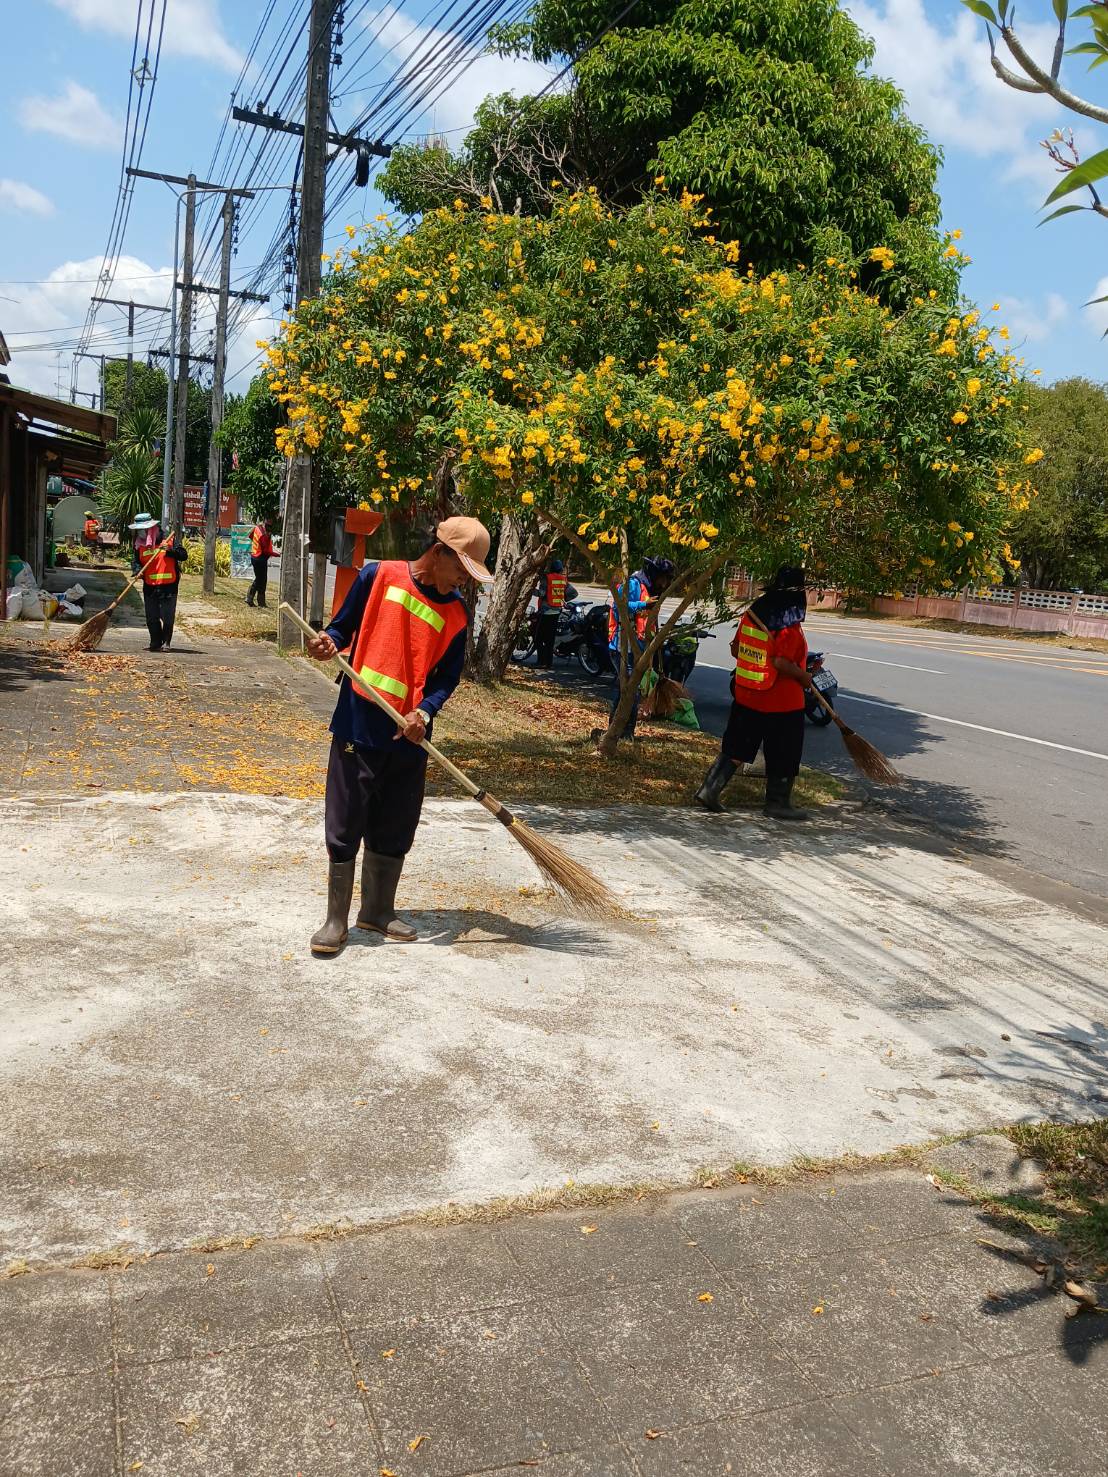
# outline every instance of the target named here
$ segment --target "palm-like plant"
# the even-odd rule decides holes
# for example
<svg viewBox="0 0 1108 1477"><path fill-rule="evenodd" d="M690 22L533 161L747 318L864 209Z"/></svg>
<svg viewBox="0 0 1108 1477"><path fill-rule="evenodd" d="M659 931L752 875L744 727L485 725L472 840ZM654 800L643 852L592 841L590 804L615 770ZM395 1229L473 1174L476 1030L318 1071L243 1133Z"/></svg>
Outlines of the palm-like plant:
<svg viewBox="0 0 1108 1477"><path fill-rule="evenodd" d="M161 463L155 451L156 443L165 436L164 418L155 408L139 406L123 420L112 448L113 455L101 478L101 504L105 513L122 535L140 512L158 516L161 502Z"/></svg>

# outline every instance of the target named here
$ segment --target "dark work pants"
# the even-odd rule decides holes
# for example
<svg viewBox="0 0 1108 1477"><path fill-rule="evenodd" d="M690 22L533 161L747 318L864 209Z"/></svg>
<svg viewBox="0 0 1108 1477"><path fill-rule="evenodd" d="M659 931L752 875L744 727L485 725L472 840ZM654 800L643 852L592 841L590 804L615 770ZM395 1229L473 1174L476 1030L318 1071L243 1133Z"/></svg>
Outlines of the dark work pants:
<svg viewBox="0 0 1108 1477"><path fill-rule="evenodd" d="M143 590L145 616L149 634L151 649L159 649L169 646L172 640L178 591L177 585L144 585Z"/></svg>
<svg viewBox="0 0 1108 1477"><path fill-rule="evenodd" d="M610 649L609 653L613 667L613 694L609 716L611 720L619 703L621 694L620 671L620 653L618 648ZM640 687L636 687L634 703L621 738L633 738L636 728L640 696ZM627 672L629 675L640 653L632 646L627 655Z"/></svg>
<svg viewBox="0 0 1108 1477"><path fill-rule="evenodd" d="M540 614L537 623L536 631L537 665L541 667L552 667L554 663L554 648L560 613L553 611Z"/></svg>
<svg viewBox="0 0 1108 1477"><path fill-rule="evenodd" d="M247 594L247 603L252 604L256 597L258 605L262 608L267 607L265 598L268 578L268 557L251 557L253 581Z"/></svg>
<svg viewBox="0 0 1108 1477"><path fill-rule="evenodd" d="M764 752L767 780L795 778L799 771L803 751L805 718L803 708L782 713L764 713L733 701L726 729L721 742L721 753L735 763L752 763L761 744Z"/></svg>
<svg viewBox="0 0 1108 1477"><path fill-rule="evenodd" d="M383 750L361 748L333 736L328 767L325 796L325 839L330 860L340 862L355 860L361 844L374 853L397 858L405 856L411 847L420 817L424 793L427 752L402 737Z"/></svg>

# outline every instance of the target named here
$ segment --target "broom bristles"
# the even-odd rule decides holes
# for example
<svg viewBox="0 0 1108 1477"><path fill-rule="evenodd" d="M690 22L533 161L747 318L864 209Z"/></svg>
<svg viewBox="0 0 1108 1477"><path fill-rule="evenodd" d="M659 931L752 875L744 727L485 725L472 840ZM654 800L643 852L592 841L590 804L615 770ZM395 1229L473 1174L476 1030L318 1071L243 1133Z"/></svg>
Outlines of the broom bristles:
<svg viewBox="0 0 1108 1477"><path fill-rule="evenodd" d="M643 705L643 712L649 716L665 719L672 717L682 698L687 696L685 689L675 680L662 676L658 680Z"/></svg>
<svg viewBox="0 0 1108 1477"><path fill-rule="evenodd" d="M73 651L93 650L98 647L109 624L109 611L106 609L89 618L78 628L68 648Z"/></svg>
<svg viewBox="0 0 1108 1477"><path fill-rule="evenodd" d="M851 758L856 767L863 775L874 783L884 786L894 787L903 784L903 779L884 754L855 731L843 726L841 732L844 743Z"/></svg>
<svg viewBox="0 0 1108 1477"><path fill-rule="evenodd" d="M533 830L516 817L507 829L532 859L546 880L584 915L599 920L617 917L622 911L607 886L585 867L571 858L558 846Z"/></svg>

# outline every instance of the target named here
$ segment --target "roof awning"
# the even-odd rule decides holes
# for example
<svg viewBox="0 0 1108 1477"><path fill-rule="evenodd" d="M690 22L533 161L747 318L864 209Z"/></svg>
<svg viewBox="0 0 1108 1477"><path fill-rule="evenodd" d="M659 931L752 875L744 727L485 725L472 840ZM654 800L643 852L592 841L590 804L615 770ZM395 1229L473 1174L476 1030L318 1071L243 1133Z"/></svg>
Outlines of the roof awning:
<svg viewBox="0 0 1108 1477"><path fill-rule="evenodd" d="M29 437L32 447L39 453L47 468L47 474L93 481L97 473L111 458L106 444L80 440L36 428L30 430Z"/></svg>
<svg viewBox="0 0 1108 1477"><path fill-rule="evenodd" d="M0 384L0 407L9 407L23 416L32 424L62 428L91 436L104 443L113 439L116 433L116 419L114 415L58 400L10 385Z"/></svg>

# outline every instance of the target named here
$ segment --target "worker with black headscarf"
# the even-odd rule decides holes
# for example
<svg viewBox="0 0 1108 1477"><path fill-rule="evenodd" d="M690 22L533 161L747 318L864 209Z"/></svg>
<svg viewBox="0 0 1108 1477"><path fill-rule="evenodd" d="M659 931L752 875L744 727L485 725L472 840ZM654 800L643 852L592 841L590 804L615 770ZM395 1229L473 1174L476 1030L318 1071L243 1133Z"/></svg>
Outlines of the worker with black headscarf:
<svg viewBox="0 0 1108 1477"><path fill-rule="evenodd" d="M807 646L802 627L807 612L804 569L783 565L741 617L730 650L737 660L732 680L733 701L720 752L696 794L696 801L709 811L722 812L721 794L741 763L752 763L761 745L766 763L765 815L782 821L807 820L807 813L791 806L791 792L801 764L805 727L805 692L812 680L806 669Z"/></svg>

